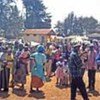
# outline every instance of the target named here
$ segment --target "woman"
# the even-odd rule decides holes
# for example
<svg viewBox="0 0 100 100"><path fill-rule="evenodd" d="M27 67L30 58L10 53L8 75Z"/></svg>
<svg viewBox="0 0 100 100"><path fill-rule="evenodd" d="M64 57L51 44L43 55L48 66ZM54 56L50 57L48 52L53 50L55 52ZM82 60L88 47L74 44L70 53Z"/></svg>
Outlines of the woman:
<svg viewBox="0 0 100 100"><path fill-rule="evenodd" d="M44 73L44 65L46 61L46 55L44 54L44 50L45 51L43 46L41 45L40 44L37 48L37 52L36 52L32 54L31 55L31 63L32 61L31 65L32 63L31 67L32 65L31 72L31 81L30 92L33 92L33 88L32 90L33 87L36 88L36 91L39 92L39 88L43 86L43 81L45 80Z"/></svg>
<svg viewBox="0 0 100 100"><path fill-rule="evenodd" d="M89 92L94 92L95 90L95 83L96 77L95 79L96 75L96 71L97 69L96 60L97 52L95 51L93 43L92 45L91 43L90 48L88 54L88 67L87 65L88 73L88 84Z"/></svg>
<svg viewBox="0 0 100 100"><path fill-rule="evenodd" d="M0 59L1 63L2 62L1 66L0 70L1 68L0 73L0 91L1 91L2 87L4 92L8 92L9 90L9 86L10 72L10 67L7 66L7 60L8 56L7 58L8 54L7 52L8 48L4 48L3 51L2 55Z"/></svg>
<svg viewBox="0 0 100 100"><path fill-rule="evenodd" d="M19 50L16 54L16 69L14 75L14 83L21 83L22 84L21 88L24 89L24 84L26 84L26 72L27 62L28 57L29 59L29 55L27 55L26 51L23 51L23 48L22 43L19 47Z"/></svg>

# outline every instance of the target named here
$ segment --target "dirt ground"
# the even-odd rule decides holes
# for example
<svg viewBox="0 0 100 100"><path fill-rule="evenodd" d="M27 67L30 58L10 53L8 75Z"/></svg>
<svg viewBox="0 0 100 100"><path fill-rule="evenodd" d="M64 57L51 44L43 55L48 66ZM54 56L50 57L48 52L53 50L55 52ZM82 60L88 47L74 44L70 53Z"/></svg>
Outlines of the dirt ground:
<svg viewBox="0 0 100 100"><path fill-rule="evenodd" d="M54 77L52 77L50 82L46 82L44 86L41 88L42 92L38 93L34 93L30 94L29 92L30 84L30 76L27 76L27 84L25 86L25 90L22 91L22 90L17 87L16 86L14 90L11 89L13 88L10 88L10 90L8 94L6 93L0 93L0 100L70 100L70 90L69 86L68 88L59 88L55 86L56 80L56 78ZM90 93L88 93L90 100L100 100L100 73L98 72L97 71L96 78L96 92L92 94ZM82 99L81 95L77 93L77 100L82 100ZM84 77L84 81L85 81L87 87L87 72Z"/></svg>

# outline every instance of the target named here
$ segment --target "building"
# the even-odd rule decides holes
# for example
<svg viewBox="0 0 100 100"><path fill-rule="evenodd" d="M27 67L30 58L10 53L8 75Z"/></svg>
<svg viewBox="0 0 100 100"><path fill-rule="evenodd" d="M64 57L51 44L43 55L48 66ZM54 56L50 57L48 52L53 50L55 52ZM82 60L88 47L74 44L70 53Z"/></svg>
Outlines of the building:
<svg viewBox="0 0 100 100"><path fill-rule="evenodd" d="M89 39L96 39L100 40L100 33L94 33L87 35Z"/></svg>
<svg viewBox="0 0 100 100"><path fill-rule="evenodd" d="M51 41L51 35L55 35L56 33L51 29L26 29L23 33L23 38L25 42L31 42L32 41L40 43L45 43L49 41Z"/></svg>

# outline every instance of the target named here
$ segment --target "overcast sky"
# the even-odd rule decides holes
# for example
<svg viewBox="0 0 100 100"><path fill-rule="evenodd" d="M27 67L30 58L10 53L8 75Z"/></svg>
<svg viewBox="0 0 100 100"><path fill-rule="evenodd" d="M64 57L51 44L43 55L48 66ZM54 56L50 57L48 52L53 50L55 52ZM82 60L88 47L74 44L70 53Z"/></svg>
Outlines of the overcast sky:
<svg viewBox="0 0 100 100"><path fill-rule="evenodd" d="M100 0L43 0L44 3L47 8L48 6L48 10L47 11L51 13L52 17L52 21L53 27L55 23L59 20L60 20L62 21L68 14L69 13L72 11L76 12L75 13L75 15L79 16L83 15L81 16L92 16L99 20L100 22ZM18 1L18 5L20 9L22 9L22 5L21 0L15 0Z"/></svg>
<svg viewBox="0 0 100 100"><path fill-rule="evenodd" d="M53 26L58 20L63 20L68 14L69 13L72 11L74 11L77 16L82 16L80 15L85 16L93 16L100 21L100 0L43 0L46 7L48 7L48 10L52 15Z"/></svg>

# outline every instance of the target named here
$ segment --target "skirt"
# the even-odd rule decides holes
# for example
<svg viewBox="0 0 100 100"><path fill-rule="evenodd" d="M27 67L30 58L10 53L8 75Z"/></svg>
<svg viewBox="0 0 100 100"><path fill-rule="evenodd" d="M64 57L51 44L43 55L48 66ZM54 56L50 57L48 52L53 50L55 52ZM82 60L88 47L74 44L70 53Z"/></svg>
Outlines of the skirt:
<svg viewBox="0 0 100 100"><path fill-rule="evenodd" d="M44 84L42 80L42 79L37 76L32 76L32 82L31 80L32 84L31 82L32 86L32 87L37 88L41 88Z"/></svg>
<svg viewBox="0 0 100 100"><path fill-rule="evenodd" d="M20 67L16 69L15 73L14 74L14 82L17 83L26 84L26 66L24 64L20 64Z"/></svg>

